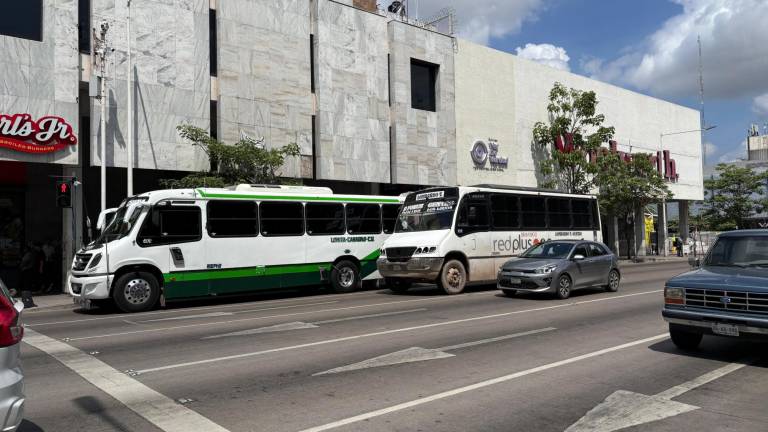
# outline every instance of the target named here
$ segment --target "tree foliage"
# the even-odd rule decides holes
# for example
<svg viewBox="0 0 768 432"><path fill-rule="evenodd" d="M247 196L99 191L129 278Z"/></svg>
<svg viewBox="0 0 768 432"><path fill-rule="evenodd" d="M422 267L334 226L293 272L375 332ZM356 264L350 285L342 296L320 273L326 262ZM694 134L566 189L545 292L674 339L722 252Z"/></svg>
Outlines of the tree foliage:
<svg viewBox="0 0 768 432"><path fill-rule="evenodd" d="M757 173L750 167L740 167L730 164L719 164L716 168L718 177L705 180L705 196L703 216L712 229L720 231L745 227L747 218L761 212L765 211L767 205L765 197L765 184L768 174L764 173Z"/></svg>
<svg viewBox="0 0 768 432"><path fill-rule="evenodd" d="M208 132L204 129L190 125L181 125L176 127L180 136L202 150L208 157L210 162L210 171L193 173L179 180L169 179L161 180L161 186L172 188L219 187L241 183L258 184L273 184L280 183L281 179L278 174L287 157L299 156L299 146L294 143L276 149L267 149L263 146L263 142L250 139L243 139L232 145L225 144L211 137Z"/></svg>
<svg viewBox="0 0 768 432"><path fill-rule="evenodd" d="M597 161L597 174L594 181L599 190L598 197L603 213L610 214L617 217L631 219L632 230L633 232L635 223L645 223L641 221L636 221L633 217L636 211L644 209L648 204L661 202L672 197L666 182L659 173L651 160L651 155L644 153L634 153L629 161L621 158L618 154L604 151Z"/></svg>
<svg viewBox="0 0 768 432"><path fill-rule="evenodd" d="M585 194L592 189L596 167L588 161L588 155L599 150L602 144L614 136L614 128L603 126L605 116L597 113L598 100L594 91L583 91L572 88L566 88L562 83L555 83L550 92L548 105L549 123L537 122L533 129L534 144L544 151L544 159L539 162L539 172L543 178L542 187L559 189L567 192ZM567 140L572 137L572 146L563 151L557 149L557 139Z"/></svg>

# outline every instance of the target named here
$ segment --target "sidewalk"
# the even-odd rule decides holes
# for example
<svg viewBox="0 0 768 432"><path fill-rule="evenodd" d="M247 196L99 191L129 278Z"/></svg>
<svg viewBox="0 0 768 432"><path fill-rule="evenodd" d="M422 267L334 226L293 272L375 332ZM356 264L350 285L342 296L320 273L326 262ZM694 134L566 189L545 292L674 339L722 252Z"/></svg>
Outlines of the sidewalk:
<svg viewBox="0 0 768 432"><path fill-rule="evenodd" d="M38 310L52 308L56 307L64 309L75 306L74 305L72 297L67 294L55 294L51 295L39 295L37 296L33 295L33 301L39 307L27 309L26 308L25 313L32 312ZM17 296L17 300L21 300L21 296Z"/></svg>
<svg viewBox="0 0 768 432"><path fill-rule="evenodd" d="M619 260L620 264L625 265L639 265L653 263L683 263L688 264L688 258L693 257L692 255L683 257L673 256L666 256L668 257L653 255L643 256L636 259L629 260L625 258L620 258ZM703 257L700 254L699 257Z"/></svg>

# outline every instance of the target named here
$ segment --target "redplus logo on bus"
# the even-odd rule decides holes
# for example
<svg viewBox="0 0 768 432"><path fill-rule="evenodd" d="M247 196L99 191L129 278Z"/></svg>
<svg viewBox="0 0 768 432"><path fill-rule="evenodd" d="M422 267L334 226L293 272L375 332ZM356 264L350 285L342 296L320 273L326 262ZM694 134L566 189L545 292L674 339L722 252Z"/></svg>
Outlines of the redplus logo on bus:
<svg viewBox="0 0 768 432"><path fill-rule="evenodd" d="M676 165L676 161L672 158L669 150L658 151L650 157L651 162L656 168L659 174L666 180L672 182L677 182L679 178ZM558 136L555 141L555 146L558 151L564 153L571 153L575 148L572 134L565 134L565 137ZM619 151L617 141L609 139L607 152L618 154L619 158L628 162L632 159L631 153ZM588 156L591 163L595 163L601 152L590 152ZM603 147L602 152L606 152Z"/></svg>
<svg viewBox="0 0 768 432"><path fill-rule="evenodd" d="M73 132L72 126L62 118L57 116L45 116L35 120L28 114L0 114L0 147L21 152L38 154L55 152L77 144L77 138Z"/></svg>

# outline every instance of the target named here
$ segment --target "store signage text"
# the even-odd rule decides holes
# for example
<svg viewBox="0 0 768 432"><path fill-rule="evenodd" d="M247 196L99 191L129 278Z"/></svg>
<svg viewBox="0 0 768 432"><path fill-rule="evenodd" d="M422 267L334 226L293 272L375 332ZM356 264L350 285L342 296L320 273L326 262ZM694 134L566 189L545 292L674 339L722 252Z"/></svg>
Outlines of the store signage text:
<svg viewBox="0 0 768 432"><path fill-rule="evenodd" d="M54 116L45 116L35 120L28 114L16 114L10 115L0 114L0 147L26 153L40 154L55 152L77 144L77 139L70 124L60 117Z"/></svg>
<svg viewBox="0 0 768 432"><path fill-rule="evenodd" d="M470 155L475 165L475 169L482 170L500 171L506 169L508 165L508 158L499 156L498 153L499 145L496 139L489 138L487 143L483 140L476 140L472 145L470 151ZM486 163L490 164L489 168L486 167Z"/></svg>
<svg viewBox="0 0 768 432"><path fill-rule="evenodd" d="M651 162L656 168L658 172L666 181L673 182L677 182L679 178L679 173L677 172L676 161L672 158L669 150L657 151L650 159ZM618 150L618 142L610 139L608 148L602 148L597 152L590 152L588 156L591 163L595 163L600 156L607 153L613 153L618 155L620 159L629 162L632 158L632 154ZM557 137L555 141L555 147L559 152L568 153L574 151L574 146L572 134L566 134L565 137Z"/></svg>

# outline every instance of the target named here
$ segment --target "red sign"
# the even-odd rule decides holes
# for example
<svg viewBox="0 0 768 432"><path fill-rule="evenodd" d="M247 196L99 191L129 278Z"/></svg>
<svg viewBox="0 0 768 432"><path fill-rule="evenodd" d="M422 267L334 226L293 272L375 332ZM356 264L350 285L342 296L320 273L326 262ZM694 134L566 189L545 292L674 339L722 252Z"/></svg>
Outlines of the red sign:
<svg viewBox="0 0 768 432"><path fill-rule="evenodd" d="M76 145L78 141L71 125L62 118L55 116L48 116L42 117L35 121L30 114L18 114L10 115L0 114L0 147L6 148L21 152L39 154L56 152L65 148L70 145Z"/></svg>

